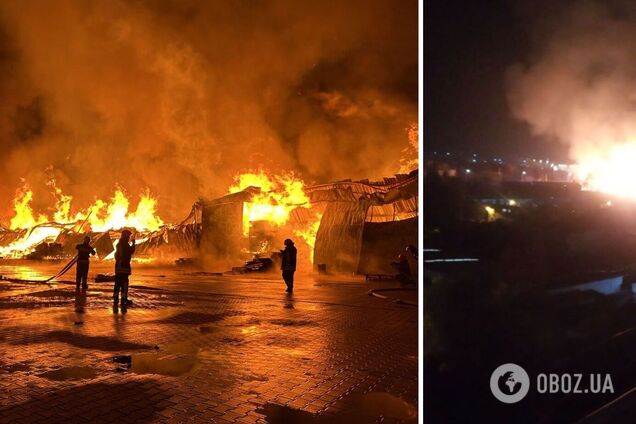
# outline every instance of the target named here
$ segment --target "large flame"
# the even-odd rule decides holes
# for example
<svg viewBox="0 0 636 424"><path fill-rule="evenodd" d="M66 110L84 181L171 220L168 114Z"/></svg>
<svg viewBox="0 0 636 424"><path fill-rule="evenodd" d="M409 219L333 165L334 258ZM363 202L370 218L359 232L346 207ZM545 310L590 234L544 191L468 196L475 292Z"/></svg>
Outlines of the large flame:
<svg viewBox="0 0 636 424"><path fill-rule="evenodd" d="M274 175L267 175L263 170L255 172L244 173L235 177L235 183L229 189L230 193L240 192L250 187L260 187L260 192L254 195L250 202L245 202L243 212L243 234L248 237L252 221L268 221L280 227L287 223L291 212L298 207L311 208L310 200L304 191L304 182L292 174Z"/></svg>
<svg viewBox="0 0 636 424"><path fill-rule="evenodd" d="M47 217L43 215L39 215L36 219L30 206L33 196L33 194L26 183L22 188L18 189L13 202L15 214L11 219L9 224L11 229L26 228L30 228L48 221Z"/></svg>
<svg viewBox="0 0 636 424"><path fill-rule="evenodd" d="M149 192L142 194L135 210L129 211L130 202L122 190L118 188L109 202L98 199L90 206L84 210L71 214L72 197L63 193L55 184L53 179L48 184L53 190L56 201L56 208L51 217L40 213L36 219L30 204L34 195L26 185L18 191L14 200L14 216L10 221L9 229L22 229L35 227L36 225L51 222L66 224L86 221L85 231L94 231L99 232L111 229L134 228L139 231L156 231L163 225L163 221L156 214L157 200L151 196Z"/></svg>
<svg viewBox="0 0 636 424"><path fill-rule="evenodd" d="M157 216L156 211L157 200L148 192L141 195L135 210L130 210L130 201L121 189L117 189L109 202L98 199L88 208L72 213L72 196L64 194L52 178L47 184L52 189L52 193L55 199L55 209L51 215L41 214L35 214L31 206L34 194L27 184L17 190L13 203L14 215L9 222L9 228L16 231L24 230L23 236L6 246L0 248L0 257L20 257L31 251L42 242L53 242L64 229L73 227L82 232L102 232L112 229L133 228L140 232L156 231L163 225L163 221Z"/></svg>
<svg viewBox="0 0 636 424"><path fill-rule="evenodd" d="M266 221L280 228L288 224L293 210L297 208L311 209L312 205L304 189L304 182L291 173L283 174L269 174L262 170L244 173L234 177L235 183L229 189L230 193L240 192L250 187L256 187L261 190L252 197L250 201L243 204L243 235L248 237L253 223L259 221ZM310 249L310 260L313 264L313 254L316 236L322 217L321 213L312 210L309 220L301 224L293 223L288 229L293 235L302 239ZM265 244L261 250L265 250L269 246Z"/></svg>

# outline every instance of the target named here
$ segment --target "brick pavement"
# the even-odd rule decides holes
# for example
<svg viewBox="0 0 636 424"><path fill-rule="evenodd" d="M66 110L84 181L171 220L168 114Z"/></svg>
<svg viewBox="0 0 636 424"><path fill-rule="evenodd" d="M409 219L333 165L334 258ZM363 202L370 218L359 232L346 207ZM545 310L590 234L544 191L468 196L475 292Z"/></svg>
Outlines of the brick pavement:
<svg viewBox="0 0 636 424"><path fill-rule="evenodd" d="M407 305L398 305L365 295L370 288L385 287L392 283L369 283L352 279L345 281L315 280L310 276L300 276L294 296L287 296L276 276L221 276L167 269L136 269L130 293L135 305L125 313L114 313L111 303L112 283L91 284L86 296L76 298L72 283L59 282L53 286L0 282L0 422L240 422L412 422L417 405L417 309ZM18 268L0 265L0 274L9 275ZM35 271L26 267L20 273Z"/></svg>

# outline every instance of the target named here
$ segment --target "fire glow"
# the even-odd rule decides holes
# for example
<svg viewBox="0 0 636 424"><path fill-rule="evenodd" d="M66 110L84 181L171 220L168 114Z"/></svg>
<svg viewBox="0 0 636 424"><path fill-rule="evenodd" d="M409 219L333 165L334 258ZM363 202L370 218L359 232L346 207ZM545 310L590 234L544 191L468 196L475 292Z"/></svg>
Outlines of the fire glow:
<svg viewBox="0 0 636 424"><path fill-rule="evenodd" d="M599 155L592 155L579 158L578 163L577 178L586 190L596 191L636 200L636 144L623 144L611 147L605 154Z"/></svg>

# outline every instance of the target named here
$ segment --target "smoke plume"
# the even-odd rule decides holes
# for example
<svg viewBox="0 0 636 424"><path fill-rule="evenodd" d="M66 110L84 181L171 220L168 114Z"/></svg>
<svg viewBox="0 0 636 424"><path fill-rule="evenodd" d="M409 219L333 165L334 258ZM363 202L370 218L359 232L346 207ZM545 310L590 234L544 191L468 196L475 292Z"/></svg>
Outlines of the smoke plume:
<svg viewBox="0 0 636 424"><path fill-rule="evenodd" d="M23 177L34 190L34 209L42 209L54 202L43 182L53 176L59 187L73 196L76 207L85 207L97 197L107 198L118 184L134 197L148 188L159 197L159 214L170 222L186 215L193 200L200 196L215 196L225 193L235 174L247 168L293 169L310 183L333 179L377 177L397 171L403 150L408 146L407 128L417 117L417 1L359 0L328 2L286 0L260 1L185 1L179 0L133 1L37 0L25 2L11 0L0 3L0 199L0 218L9 216L10 202Z"/></svg>
<svg viewBox="0 0 636 424"><path fill-rule="evenodd" d="M508 81L509 104L515 117L528 123L535 134L555 139L570 146L571 158L578 161L593 155L606 155L614 146L636 142L636 44L632 42L636 37L636 4L625 2L588 2L568 3L568 9L562 11L549 23L544 22L539 36L540 46L535 56L525 64L517 64L510 69Z"/></svg>

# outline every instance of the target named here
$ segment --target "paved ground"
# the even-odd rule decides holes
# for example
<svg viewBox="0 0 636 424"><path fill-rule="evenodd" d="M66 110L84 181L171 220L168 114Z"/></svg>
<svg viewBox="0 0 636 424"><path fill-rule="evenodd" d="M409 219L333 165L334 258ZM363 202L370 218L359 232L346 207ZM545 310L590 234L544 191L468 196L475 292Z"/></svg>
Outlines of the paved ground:
<svg viewBox="0 0 636 424"><path fill-rule="evenodd" d="M129 295L135 304L124 313L114 311L111 302L112 283L91 283L86 295L76 295L73 283L61 281L52 285L0 282L0 422L288 422L415 422L417 403L417 308L366 295L369 289L397 286L390 282L367 283L358 279L317 280L312 276L299 276L295 293L288 297L277 277L213 275L168 267L136 268ZM0 276L36 278L52 275L61 264L44 265L24 262L0 265ZM394 292L392 296L416 301L414 294ZM92 268L91 274L109 269Z"/></svg>

